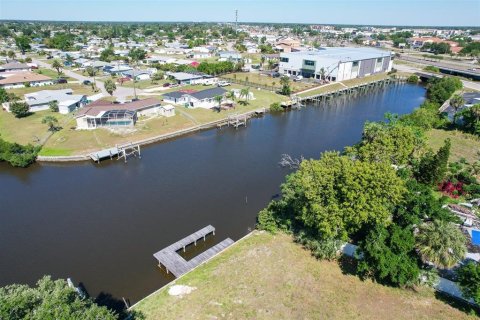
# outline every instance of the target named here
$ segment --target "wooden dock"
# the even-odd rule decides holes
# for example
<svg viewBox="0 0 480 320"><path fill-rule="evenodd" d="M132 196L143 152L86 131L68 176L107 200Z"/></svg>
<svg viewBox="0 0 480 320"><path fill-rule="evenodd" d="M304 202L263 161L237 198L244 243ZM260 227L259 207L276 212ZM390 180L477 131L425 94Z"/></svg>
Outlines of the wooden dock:
<svg viewBox="0 0 480 320"><path fill-rule="evenodd" d="M89 157L94 161L98 163L102 160L110 158L112 160L116 156L119 161L122 157L127 163L127 157L131 156L135 156L141 157L140 148L140 144L134 144L130 143L125 145L119 146L118 145L112 148L102 150L89 154Z"/></svg>
<svg viewBox="0 0 480 320"><path fill-rule="evenodd" d="M203 238L204 242L207 235L211 234L215 234L215 228L210 225L203 228L182 239L154 254L153 255L158 261L160 267L165 267L167 273L171 272L176 278L186 273L214 256L235 242L232 239L228 238L207 250L187 261L176 252L180 250L185 251L185 248L192 243L196 245L197 241Z"/></svg>

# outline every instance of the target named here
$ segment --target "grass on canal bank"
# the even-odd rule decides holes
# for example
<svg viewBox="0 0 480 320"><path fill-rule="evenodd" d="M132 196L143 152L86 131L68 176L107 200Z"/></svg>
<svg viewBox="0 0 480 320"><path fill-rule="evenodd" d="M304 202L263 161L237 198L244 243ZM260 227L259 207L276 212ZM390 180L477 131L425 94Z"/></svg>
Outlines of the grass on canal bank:
<svg viewBox="0 0 480 320"><path fill-rule="evenodd" d="M168 286L141 301L134 309L140 311L149 319L216 319L220 318L237 319L469 319L467 315L435 298L433 291L424 289L417 292L384 286L368 281L362 281L357 277L344 272L336 262L319 261L312 257L309 252L293 242L291 237L283 234L272 235L267 233L255 232L254 234L239 242L208 262L179 279L174 283L196 287L193 292L182 297L168 296Z"/></svg>
<svg viewBox="0 0 480 320"><path fill-rule="evenodd" d="M465 158L470 163L480 160L480 138L470 134L459 131L451 131L436 129L432 129L427 134L427 144L436 152L444 143L446 139L451 139L451 148L449 161L453 162Z"/></svg>

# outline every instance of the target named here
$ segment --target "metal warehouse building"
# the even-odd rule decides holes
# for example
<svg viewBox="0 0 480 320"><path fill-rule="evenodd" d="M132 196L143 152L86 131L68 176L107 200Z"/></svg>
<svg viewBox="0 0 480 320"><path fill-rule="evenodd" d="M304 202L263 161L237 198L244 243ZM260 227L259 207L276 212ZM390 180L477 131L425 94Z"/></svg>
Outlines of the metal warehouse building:
<svg viewBox="0 0 480 320"><path fill-rule="evenodd" d="M387 72L391 70L392 66L392 57L391 52L372 48L364 48L328 47L313 51L285 53L280 54L279 72L286 75L301 76L307 78L324 79L332 81L339 81L362 77L377 73Z"/></svg>

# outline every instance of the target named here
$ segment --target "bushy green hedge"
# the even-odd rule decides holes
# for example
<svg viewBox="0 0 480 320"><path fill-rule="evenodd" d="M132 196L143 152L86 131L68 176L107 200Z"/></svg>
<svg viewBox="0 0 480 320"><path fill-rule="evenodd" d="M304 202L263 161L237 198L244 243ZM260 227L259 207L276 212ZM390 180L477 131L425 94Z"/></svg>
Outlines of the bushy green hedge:
<svg viewBox="0 0 480 320"><path fill-rule="evenodd" d="M7 142L0 138L0 161L4 161L9 163L15 167L27 167L33 163L34 163L39 151L40 151L40 147L36 147L29 144L30 145L23 146L19 144Z"/></svg>

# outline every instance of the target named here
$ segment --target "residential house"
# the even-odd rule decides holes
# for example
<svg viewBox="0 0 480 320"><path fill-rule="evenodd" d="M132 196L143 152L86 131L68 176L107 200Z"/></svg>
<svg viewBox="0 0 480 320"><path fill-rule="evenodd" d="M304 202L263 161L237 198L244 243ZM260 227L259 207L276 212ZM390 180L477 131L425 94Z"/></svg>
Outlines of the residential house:
<svg viewBox="0 0 480 320"><path fill-rule="evenodd" d="M98 100L86 106L79 111L76 116L77 129L90 130L100 128L109 128L113 129L118 128L133 127L140 116L161 116L159 115L171 116L172 114L171 108L167 106L161 106L160 101L154 98L147 98L149 99L138 100L120 104L104 100Z"/></svg>
<svg viewBox="0 0 480 320"><path fill-rule="evenodd" d="M0 66L0 72L14 72L31 71L31 67L28 65L24 63L20 63L16 61L14 61L1 65Z"/></svg>
<svg viewBox="0 0 480 320"><path fill-rule="evenodd" d="M137 80L149 80L150 78L150 72L142 70L127 70L129 71L122 72L122 75L131 79Z"/></svg>
<svg viewBox="0 0 480 320"><path fill-rule="evenodd" d="M87 100L86 95L73 95L72 89L65 89L63 90L42 90L37 92L26 94L24 95L25 101L30 107L30 112L34 112L49 109L51 101L58 101L59 113L63 114L67 114L82 107L86 104Z"/></svg>
<svg viewBox="0 0 480 320"><path fill-rule="evenodd" d="M209 79L213 77L212 76L201 73L197 73L177 72L167 72L166 74L177 81L177 83L182 85L193 84L201 84L205 83L205 79Z"/></svg>
<svg viewBox="0 0 480 320"><path fill-rule="evenodd" d="M301 42L299 40L287 37L288 38L282 38L278 41L277 42L275 46L279 51L288 53L293 51L301 46Z"/></svg>
<svg viewBox="0 0 480 320"><path fill-rule="evenodd" d="M17 88L24 88L26 83L31 86L35 86L53 85L53 79L44 75L31 72L19 72L17 73L4 73L0 74L0 86L6 89Z"/></svg>
<svg viewBox="0 0 480 320"><path fill-rule="evenodd" d="M242 60L242 56L240 53L232 51L223 51L218 53L219 59L219 61L226 61L239 62Z"/></svg>
<svg viewBox="0 0 480 320"><path fill-rule="evenodd" d="M213 108L217 106L217 102L215 100L215 96L224 96L227 91L221 87L216 87L200 91L190 90L181 90L163 94L163 98L165 102L181 105L191 108L202 108L209 109Z"/></svg>

